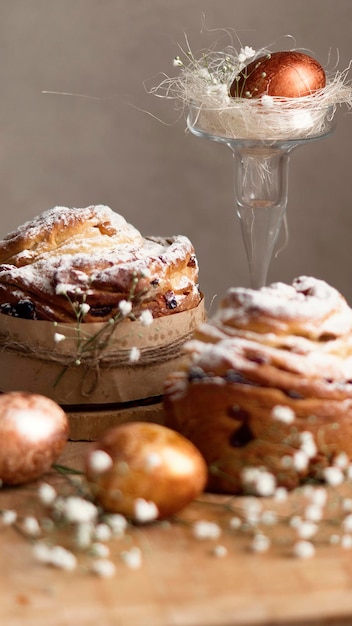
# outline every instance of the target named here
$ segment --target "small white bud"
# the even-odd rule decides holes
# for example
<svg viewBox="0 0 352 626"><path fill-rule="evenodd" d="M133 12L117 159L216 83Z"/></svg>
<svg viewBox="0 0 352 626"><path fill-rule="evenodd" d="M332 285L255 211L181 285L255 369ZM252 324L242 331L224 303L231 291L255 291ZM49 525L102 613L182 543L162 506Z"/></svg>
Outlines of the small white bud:
<svg viewBox="0 0 352 626"><path fill-rule="evenodd" d="M295 543L293 547L293 553L297 558L304 559L308 559L313 557L315 553L315 549L314 545L310 542L305 540L300 540Z"/></svg>
<svg viewBox="0 0 352 626"><path fill-rule="evenodd" d="M97 474L103 473L112 467L113 463L111 456L105 451L100 449L97 449L92 451L89 457L89 466L92 471Z"/></svg>
<svg viewBox="0 0 352 626"><path fill-rule="evenodd" d="M141 498L137 498L134 503L134 516L135 520L141 523L149 522L154 520L158 518L159 513L158 509L155 503L150 501L146 501L145 499Z"/></svg>
<svg viewBox="0 0 352 626"><path fill-rule="evenodd" d="M132 310L132 303L129 301L124 300L120 301L118 306L120 311L123 316L126 316L130 314Z"/></svg>

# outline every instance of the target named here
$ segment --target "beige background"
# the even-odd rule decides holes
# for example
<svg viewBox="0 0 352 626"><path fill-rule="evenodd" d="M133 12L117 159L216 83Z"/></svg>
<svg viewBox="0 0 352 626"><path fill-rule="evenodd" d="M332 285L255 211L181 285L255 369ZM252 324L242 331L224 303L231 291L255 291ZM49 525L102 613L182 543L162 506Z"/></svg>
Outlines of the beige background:
<svg viewBox="0 0 352 626"><path fill-rule="evenodd" d="M144 84L156 84L158 72L175 73L172 63L186 32L194 51L211 44L220 32L202 33L203 17L207 30L231 28L244 46L277 48L288 46L280 38L292 34L298 48L307 48L326 67L332 68L339 53L338 68L344 70L352 56L352 0L52 0L0 0L0 122L1 126L0 175L2 208L1 235L38 213L55 205L84 206L94 203L104 203L121 213L145 234L169 235L179 233L188 235L195 245L201 267L200 282L209 303L214 295L222 296L228 286L248 285L248 273L239 225L233 206L231 153L225 147L198 139L185 132L185 120L179 118L171 103L148 94ZM338 128L331 138L298 149L291 157L288 217L290 238L288 246L272 264L269 279L289 281L297 275L308 274L325 279L343 292L352 301L351 262L352 258L351 163L352 114L345 107L338 112ZM42 94L45 90L81 94L87 97Z"/></svg>

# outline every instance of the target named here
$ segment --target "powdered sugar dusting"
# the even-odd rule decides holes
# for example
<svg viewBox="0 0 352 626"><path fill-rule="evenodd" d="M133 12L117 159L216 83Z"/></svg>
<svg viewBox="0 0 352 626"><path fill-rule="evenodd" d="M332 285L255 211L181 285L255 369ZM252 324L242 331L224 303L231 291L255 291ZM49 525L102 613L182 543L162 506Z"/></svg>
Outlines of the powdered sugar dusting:
<svg viewBox="0 0 352 626"><path fill-rule="evenodd" d="M214 319L215 324L243 327L250 326L257 320L262 326L283 333L293 323L296 335L317 337L328 332L339 337L349 332L352 327L352 311L345 300L339 292L322 280L303 276L295 280L292 285L281 283L276 283L258 290L239 288L230 289Z"/></svg>
<svg viewBox="0 0 352 626"><path fill-rule="evenodd" d="M210 321L201 325L196 331L194 339L187 343L185 348L191 355L193 365L217 377L229 371L238 371L249 375L261 371L267 371L266 376L274 376L275 371L319 380L322 376L339 386L342 381L352 381L352 311L343 297L325 282L310 277L302 277L295 280L292 285L277 283L258 290L235 288L229 290L219 309Z"/></svg>
<svg viewBox="0 0 352 626"><path fill-rule="evenodd" d="M60 298L65 309L65 295L90 297L95 296L101 307L119 304L118 300L129 294L133 277L146 280L143 291L152 286L154 303L168 293L173 297L173 303L165 302L163 307L177 308L187 296L195 299L195 306L201 297L195 293L194 288L198 281L198 266L192 245L188 238L181 235L170 237L145 237L121 216L105 206L100 205L81 209L57 207L45 212L24 224L0 241L0 292L6 291L0 302L15 302L22 298L43 302L42 307L50 308Z"/></svg>

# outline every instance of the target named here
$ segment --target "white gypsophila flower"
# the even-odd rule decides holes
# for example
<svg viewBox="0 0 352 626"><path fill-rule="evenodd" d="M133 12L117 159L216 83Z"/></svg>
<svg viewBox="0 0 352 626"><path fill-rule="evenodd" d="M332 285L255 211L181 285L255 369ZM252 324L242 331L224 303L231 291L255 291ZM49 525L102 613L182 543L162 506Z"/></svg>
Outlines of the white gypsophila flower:
<svg viewBox="0 0 352 626"><path fill-rule="evenodd" d="M132 310L132 303L129 301L124 300L120 301L118 306L120 311L123 316L126 316L130 314Z"/></svg>
<svg viewBox="0 0 352 626"><path fill-rule="evenodd" d="M252 496L248 496L244 498L243 503L244 509L247 515L248 514L259 514L262 510L262 505L261 501L257 498Z"/></svg>
<svg viewBox="0 0 352 626"><path fill-rule="evenodd" d="M317 447L315 443L313 435L308 431L303 431L299 436L300 446L300 450L304 452L309 459L313 458L317 453Z"/></svg>
<svg viewBox="0 0 352 626"><path fill-rule="evenodd" d="M315 487L313 485L309 484L305 485L304 485L302 489L302 493L305 498L310 500L314 491Z"/></svg>
<svg viewBox="0 0 352 626"><path fill-rule="evenodd" d="M104 520L111 529L114 536L119 537L123 536L128 525L128 520L121 514L116 513L112 513L105 516Z"/></svg>
<svg viewBox="0 0 352 626"><path fill-rule="evenodd" d="M57 494L55 488L51 485L47 483L41 483L38 489L38 496L41 503L46 506L51 506L54 502L57 496Z"/></svg>
<svg viewBox="0 0 352 626"><path fill-rule="evenodd" d="M55 293L58 295L66 295L70 288L70 285L62 283L60 283L56 285L55 289Z"/></svg>
<svg viewBox="0 0 352 626"><path fill-rule="evenodd" d="M224 546L219 544L219 545L214 546L214 547L211 552L212 555L218 558L225 558L223 557L227 556L228 552L227 548Z"/></svg>
<svg viewBox="0 0 352 626"><path fill-rule="evenodd" d="M36 561L37 560L44 563L50 563L51 547L49 547L46 543L36 542L33 547L33 550Z"/></svg>
<svg viewBox="0 0 352 626"><path fill-rule="evenodd" d="M100 542L93 542L90 548L90 554L95 558L108 558L110 555L110 551L109 547L105 544Z"/></svg>
<svg viewBox="0 0 352 626"><path fill-rule="evenodd" d="M313 439L314 440L313 434L309 431L303 431L299 433L299 438L300 442L309 441Z"/></svg>
<svg viewBox="0 0 352 626"><path fill-rule="evenodd" d="M56 343L60 343L66 339L66 336L64 334L60 333L54 333L54 342Z"/></svg>
<svg viewBox="0 0 352 626"><path fill-rule="evenodd" d="M244 488L253 492L257 495L266 496L273 495L276 485L275 477L269 472L263 469L254 467L248 467L243 470L241 475L242 481Z"/></svg>
<svg viewBox="0 0 352 626"><path fill-rule="evenodd" d="M72 523L91 522L95 521L97 517L98 513L98 509L93 503L88 501L81 497L77 496L69 496L64 500L62 510L62 514L67 521Z"/></svg>
<svg viewBox="0 0 352 626"><path fill-rule="evenodd" d="M173 60L173 66L176 67L180 67L184 65L182 61L179 56L176 56Z"/></svg>
<svg viewBox="0 0 352 626"><path fill-rule="evenodd" d="M101 522L95 526L94 533L94 537L97 541L104 542L109 541L112 537L112 530L110 526L106 523Z"/></svg>
<svg viewBox="0 0 352 626"><path fill-rule="evenodd" d="M51 550L50 563L54 566L58 567L58 568L70 571L76 568L77 564L77 560L75 555L69 550L61 546L56 545Z"/></svg>
<svg viewBox="0 0 352 626"><path fill-rule="evenodd" d="M112 467L113 461L110 455L106 451L99 449L95 449L97 450L93 450L89 456L89 461L88 459L90 469L96 474L100 474L103 473Z"/></svg>
<svg viewBox="0 0 352 626"><path fill-rule="evenodd" d="M326 487L320 487L306 486L304 491L304 495L309 499L312 504L322 507L326 506L328 495ZM312 488L308 492L308 487Z"/></svg>
<svg viewBox="0 0 352 626"><path fill-rule="evenodd" d="M306 453L302 450L297 450L293 455L293 465L294 469L298 472L302 472L306 470L308 466L309 462L309 459Z"/></svg>
<svg viewBox="0 0 352 626"><path fill-rule="evenodd" d="M75 534L75 543L76 547L80 549L84 549L89 548L91 544L93 539L94 529L94 524L91 522L81 522L76 525Z"/></svg>
<svg viewBox="0 0 352 626"><path fill-rule="evenodd" d="M341 538L341 547L344 549L351 549L352 547L352 535L346 534L344 534Z"/></svg>
<svg viewBox="0 0 352 626"><path fill-rule="evenodd" d="M297 557L297 558L304 559L312 558L313 557L315 553L315 549L314 545L310 542L302 539L294 543L293 548L293 555Z"/></svg>
<svg viewBox="0 0 352 626"><path fill-rule="evenodd" d="M294 422L295 418L295 413L290 407L286 406L277 405L273 407L271 414L272 418L278 421L280 421L286 424L291 424Z"/></svg>
<svg viewBox="0 0 352 626"><path fill-rule="evenodd" d="M347 532L352 532L352 514L349 514L348 516L347 514L343 520L341 525L344 531L344 532L349 533Z"/></svg>
<svg viewBox="0 0 352 626"><path fill-rule="evenodd" d="M344 512L352 512L352 498L348 498L344 497L342 501L342 508Z"/></svg>
<svg viewBox="0 0 352 626"><path fill-rule="evenodd" d="M261 470L258 475L255 481L254 486L256 494L262 496L270 496L275 493L276 485L276 479L274 475L268 471L264 470Z"/></svg>
<svg viewBox="0 0 352 626"><path fill-rule="evenodd" d="M310 504L305 508L304 512L304 516L306 520L313 521L313 522L320 521L323 517L323 508L316 504Z"/></svg>
<svg viewBox="0 0 352 626"><path fill-rule="evenodd" d="M352 480L352 464L349 464L346 469L346 477L348 480Z"/></svg>
<svg viewBox="0 0 352 626"><path fill-rule="evenodd" d="M302 523L302 518L298 515L294 515L289 519L289 523L290 527L294 528L298 528Z"/></svg>
<svg viewBox="0 0 352 626"><path fill-rule="evenodd" d="M141 550L137 546L133 546L133 547L126 551L124 551L120 554L121 558L126 565L131 569L135 570L140 568L142 564L142 554Z"/></svg>
<svg viewBox="0 0 352 626"><path fill-rule="evenodd" d="M317 447L313 439L309 441L307 440L302 443L300 447L301 451L309 458L307 459L312 459L316 456L317 452Z"/></svg>
<svg viewBox="0 0 352 626"><path fill-rule="evenodd" d="M334 458L333 462L333 466L338 468L342 470L347 469L347 468L349 464L349 459L346 453L345 452L341 452Z"/></svg>
<svg viewBox="0 0 352 626"><path fill-rule="evenodd" d="M238 62L243 63L250 59L254 57L256 53L254 49L251 47L247 46L240 48L240 52L238 56Z"/></svg>
<svg viewBox="0 0 352 626"><path fill-rule="evenodd" d="M148 501L143 498L137 498L134 502L134 516L135 520L141 523L146 523L154 520L158 518L159 512L157 507L155 503L151 501Z"/></svg>
<svg viewBox="0 0 352 626"><path fill-rule="evenodd" d="M37 542L34 546L33 550L36 560L49 565L62 569L70 571L76 568L77 562L75 555L70 551L58 545L53 546L49 546L43 543Z"/></svg>
<svg viewBox="0 0 352 626"><path fill-rule="evenodd" d="M217 523L209 521L203 520L199 520L192 525L192 531L195 538L203 540L204 539L217 539L221 534L221 527Z"/></svg>
<svg viewBox="0 0 352 626"><path fill-rule="evenodd" d="M253 538L250 545L252 551L257 553L261 553L266 552L269 548L271 544L269 537L261 533L256 533Z"/></svg>
<svg viewBox="0 0 352 626"><path fill-rule="evenodd" d="M129 362L132 363L138 362L141 354L139 348L134 346L134 347L131 348L129 355Z"/></svg>
<svg viewBox="0 0 352 626"><path fill-rule="evenodd" d="M316 534L318 530L318 526L313 521L305 520L298 525L296 529L297 533L297 536L302 539L310 539Z"/></svg>
<svg viewBox="0 0 352 626"><path fill-rule="evenodd" d="M261 103L263 106L263 107L268 109L273 107L274 105L274 99L272 96L265 94L261 96Z"/></svg>
<svg viewBox="0 0 352 626"><path fill-rule="evenodd" d="M0 519L2 525L6 526L10 526L16 522L17 518L17 512L14 510L9 509L1 510L1 514Z"/></svg>
<svg viewBox="0 0 352 626"><path fill-rule="evenodd" d="M277 487L275 490L274 495L274 499L278 502L282 502L287 500L288 496L288 490L284 487Z"/></svg>
<svg viewBox="0 0 352 626"><path fill-rule="evenodd" d="M245 467L242 471L241 475L242 483L245 486L250 486L255 483L260 472L259 468L255 467Z"/></svg>
<svg viewBox="0 0 352 626"><path fill-rule="evenodd" d="M110 578L114 576L116 572L116 568L115 564L111 561L104 558L94 560L91 566L91 571L95 574L102 578Z"/></svg>
<svg viewBox="0 0 352 626"><path fill-rule="evenodd" d="M83 318L86 314L87 314L90 309L90 305L87 303L82 303L80 306L80 313Z"/></svg>
<svg viewBox="0 0 352 626"><path fill-rule="evenodd" d="M144 310L140 315L139 320L143 326L148 326L152 324L153 322L153 316L150 310Z"/></svg>
<svg viewBox="0 0 352 626"><path fill-rule="evenodd" d="M242 519L236 516L233 516L229 521L229 525L230 529L236 530L240 529L242 525Z"/></svg>
<svg viewBox="0 0 352 626"><path fill-rule="evenodd" d="M261 502L256 498L251 497L244 500L244 514L246 522L252 525L256 525L259 521L262 508Z"/></svg>
<svg viewBox="0 0 352 626"><path fill-rule="evenodd" d="M340 468L331 466L323 469L323 477L327 483L331 486L337 486L341 484L344 480L344 475Z"/></svg>
<svg viewBox="0 0 352 626"><path fill-rule="evenodd" d="M37 518L33 516L27 516L23 519L22 524L22 528L26 535L27 535L31 537L38 537L41 533L41 529Z"/></svg>
<svg viewBox="0 0 352 626"><path fill-rule="evenodd" d="M245 513L245 523L251 525L251 526L255 526L258 524L260 520L260 516L257 512L253 511L249 511Z"/></svg>

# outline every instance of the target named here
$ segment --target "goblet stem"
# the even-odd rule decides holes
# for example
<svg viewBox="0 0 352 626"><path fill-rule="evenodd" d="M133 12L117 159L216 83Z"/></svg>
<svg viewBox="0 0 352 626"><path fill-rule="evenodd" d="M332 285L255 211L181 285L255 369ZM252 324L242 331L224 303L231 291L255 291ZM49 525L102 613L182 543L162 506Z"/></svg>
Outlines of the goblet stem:
<svg viewBox="0 0 352 626"><path fill-rule="evenodd" d="M233 150L234 160L235 181L234 188L237 213L240 219L241 228L249 265L250 279L251 288L260 288L266 284L268 269L286 210L288 195L288 172L289 154L295 145L269 144L254 142L229 142L229 147Z"/></svg>
<svg viewBox="0 0 352 626"><path fill-rule="evenodd" d="M234 169L235 173L234 190L237 213L239 217L250 271L250 283L252 288L260 288L266 284L268 269L286 210L288 195L288 170L290 154L295 147L326 137L335 129L334 106L318 109L302 109L294 107L287 111L264 111L260 103L251 111L253 127L249 122L247 107L243 109L240 101L228 109L208 108L194 104L190 106L187 121L188 127L195 136L209 139L213 141L223 143L231 149L234 156Z"/></svg>

